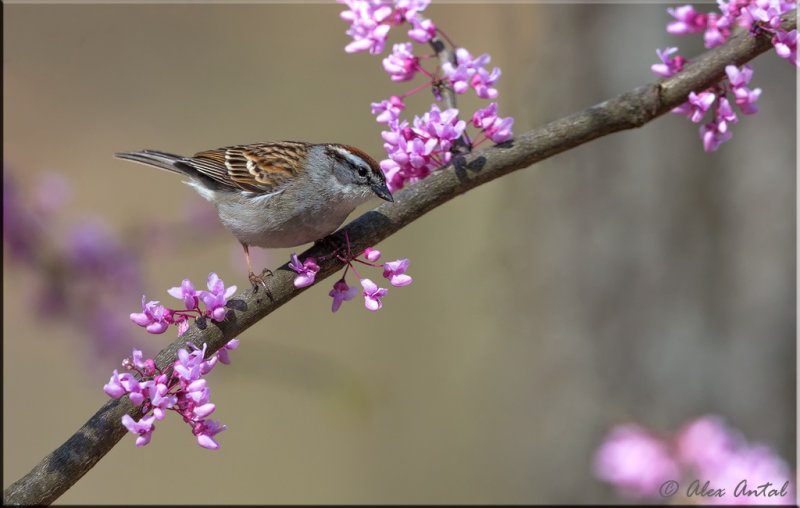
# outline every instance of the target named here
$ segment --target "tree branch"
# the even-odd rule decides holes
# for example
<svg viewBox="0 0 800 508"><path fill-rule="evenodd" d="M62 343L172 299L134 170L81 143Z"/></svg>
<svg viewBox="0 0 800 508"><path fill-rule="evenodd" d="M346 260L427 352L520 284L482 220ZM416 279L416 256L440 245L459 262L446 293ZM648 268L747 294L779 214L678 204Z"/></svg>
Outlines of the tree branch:
<svg viewBox="0 0 800 508"><path fill-rule="evenodd" d="M741 65L773 47L766 35L754 39L744 32L730 38L725 45L706 52L680 73L654 84L645 85L599 104L521 135L503 144L468 154L455 156L451 163L422 180L398 192L393 203L383 204L353 221L332 236L342 242L346 232L352 248L356 252L376 244L433 209L475 187L597 138L618 131L640 127L685 101L690 91L699 92L719 81L727 64ZM109 451L127 432L119 420L126 413L139 420L142 411L125 398L108 402L66 442L46 457L26 475L4 490L3 504L50 504L75 483ZM159 353L155 360L161 370L177 360L177 350L191 342L201 347L207 342L209 355L278 308L303 292L292 284L295 273L285 263L266 282L275 300L270 300L263 291L246 290L230 301L226 319L219 324L207 320L202 330L196 323L181 337ZM320 262L316 280L321 281L341 269L345 265L332 257ZM314 245L300 257L313 256L319 258L331 252L321 245ZM786 30L796 29L796 11L784 15L783 25Z"/></svg>

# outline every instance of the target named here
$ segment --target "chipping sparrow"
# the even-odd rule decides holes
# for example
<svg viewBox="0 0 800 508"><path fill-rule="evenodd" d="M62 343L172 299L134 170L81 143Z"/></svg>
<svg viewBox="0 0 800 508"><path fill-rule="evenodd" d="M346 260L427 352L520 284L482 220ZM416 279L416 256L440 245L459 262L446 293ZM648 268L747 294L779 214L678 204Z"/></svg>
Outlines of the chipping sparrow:
<svg viewBox="0 0 800 508"><path fill-rule="evenodd" d="M359 149L341 144L315 144L300 142L281 141L232 146L199 152L190 158L152 150L118 153L114 156L189 176L190 181L185 182L216 206L221 223L237 238L244 248L250 282L263 284L263 274L257 277L250 266L249 245L268 248L291 247L321 239L334 231L356 207L376 195L384 200L393 201L382 171L374 159Z"/></svg>

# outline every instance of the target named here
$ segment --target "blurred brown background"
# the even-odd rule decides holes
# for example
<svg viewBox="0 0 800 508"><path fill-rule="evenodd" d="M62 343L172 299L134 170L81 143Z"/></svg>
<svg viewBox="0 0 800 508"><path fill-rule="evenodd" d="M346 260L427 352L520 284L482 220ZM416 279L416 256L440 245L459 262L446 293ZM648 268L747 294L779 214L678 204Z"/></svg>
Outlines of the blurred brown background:
<svg viewBox="0 0 800 508"><path fill-rule="evenodd" d="M610 425L632 419L666 432L709 411L720 414L752 440L769 443L796 468L795 222L796 74L789 64L769 53L753 62L761 112L733 126L734 138L714 154L704 154L696 127L683 117L667 116L637 130L607 137L475 190L429 214L378 246L388 260L409 256L413 285L390 290L382 311L370 314L357 299L330 314L330 278L245 333L231 365L211 373L212 399L227 430L216 453L199 448L186 425L170 415L141 450L129 435L58 502L65 503L331 503L415 502L576 503L612 501L617 497L591 475L592 454ZM347 142L383 159L382 141L368 105L417 85L390 83L377 56L344 54L347 24L338 18L341 5L4 5L4 168L26 184L45 171L63 172L74 187L73 198L60 220L101 215L121 234L145 222L174 221L201 199L173 175L112 159L113 152L149 148L184 154L231 144L277 139ZM432 5L425 13L454 40L476 55L487 51L504 73L498 85L500 114L516 117L515 132L523 132L655 79L648 67L657 61L655 49L677 44L686 58L702 52L700 40L667 35L665 5L444 5ZM90 366L92 344L74 327L36 317L29 303L36 275L4 263L4 488L68 437L107 400L101 388L125 353ZM188 277L202 287L209 270L244 289L247 275L237 242L218 228L198 241L182 242L168 250L144 248L144 288L113 288L130 297L122 316L139 310L141 293L167 302L166 290ZM152 336L139 329L138 346L151 356L174 335ZM423 92L411 102L406 117L427 111L431 98ZM268 252L269 267L288 261L290 250ZM404 41L404 30L394 30L389 43ZM461 102L471 112L480 101Z"/></svg>

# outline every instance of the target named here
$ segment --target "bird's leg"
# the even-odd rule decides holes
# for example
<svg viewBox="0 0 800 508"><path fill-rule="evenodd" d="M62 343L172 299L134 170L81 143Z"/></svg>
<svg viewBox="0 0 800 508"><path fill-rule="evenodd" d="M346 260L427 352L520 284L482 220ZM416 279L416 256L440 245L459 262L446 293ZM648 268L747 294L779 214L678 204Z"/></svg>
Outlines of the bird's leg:
<svg viewBox="0 0 800 508"><path fill-rule="evenodd" d="M248 271L248 276L249 280L253 286L254 292L257 291L259 283L263 287L266 293L272 298L272 296L263 279L264 276L267 275L272 276L273 274L270 269L264 268L261 275L255 275L253 271L252 271L249 253L249 246L243 242L242 244L245 254Z"/></svg>

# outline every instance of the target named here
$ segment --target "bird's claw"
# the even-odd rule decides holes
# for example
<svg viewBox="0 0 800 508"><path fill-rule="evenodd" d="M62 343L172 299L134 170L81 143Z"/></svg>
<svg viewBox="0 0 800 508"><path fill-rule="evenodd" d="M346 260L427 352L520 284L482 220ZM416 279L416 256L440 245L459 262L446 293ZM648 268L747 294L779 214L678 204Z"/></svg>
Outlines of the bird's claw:
<svg viewBox="0 0 800 508"><path fill-rule="evenodd" d="M273 272L265 267L260 275L256 275L252 272L249 273L248 277L253 287L254 292L257 292L259 285L264 288L264 290L269 297L273 299L272 295L266 284L264 280L264 276L273 276Z"/></svg>

